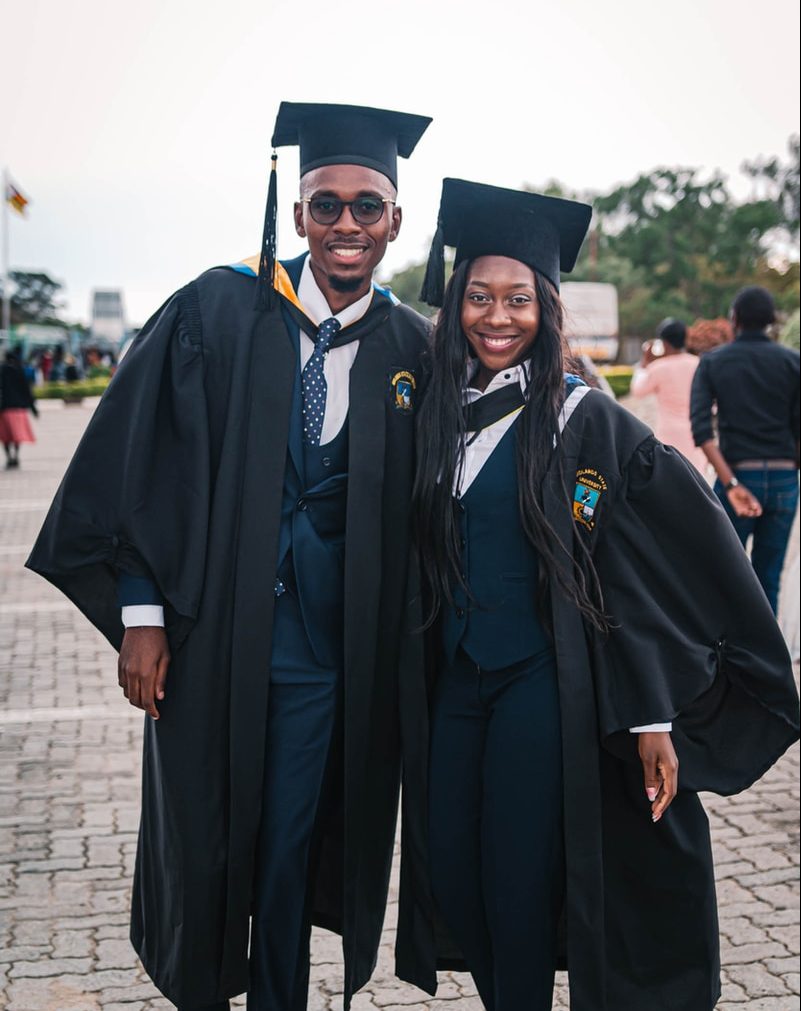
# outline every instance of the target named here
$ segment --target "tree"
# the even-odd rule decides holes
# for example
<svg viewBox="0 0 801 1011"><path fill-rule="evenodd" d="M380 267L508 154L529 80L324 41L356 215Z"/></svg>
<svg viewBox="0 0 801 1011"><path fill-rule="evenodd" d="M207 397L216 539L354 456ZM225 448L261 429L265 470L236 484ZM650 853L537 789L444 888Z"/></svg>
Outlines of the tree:
<svg viewBox="0 0 801 1011"><path fill-rule="evenodd" d="M58 314L64 305L55 298L64 286L43 272L10 271L10 277L15 287L11 295L11 319L13 323L29 322L44 323L59 323Z"/></svg>
<svg viewBox="0 0 801 1011"><path fill-rule="evenodd" d="M797 350L801 344L801 311L797 308L786 322L780 333L779 340L784 344Z"/></svg>
<svg viewBox="0 0 801 1011"><path fill-rule="evenodd" d="M765 189L767 199L771 200L776 204L780 219L780 225L787 231L790 241L797 245L799 240L799 221L801 213L801 139L798 135L792 135L788 142L789 161L783 163L778 157L766 158L758 158L750 162L746 161L742 166L742 171Z"/></svg>
<svg viewBox="0 0 801 1011"><path fill-rule="evenodd" d="M426 268L426 262L411 265L391 276L386 283L398 299L427 317L431 317L436 311L419 299ZM446 259L446 278L449 265Z"/></svg>
<svg viewBox="0 0 801 1011"><path fill-rule="evenodd" d="M746 163L744 169L758 185L752 200L736 202L721 174L707 178L695 167L658 167L605 194L574 193L555 180L538 187L523 187L537 192L591 202L594 209L592 228L570 279L612 283L618 288L621 335L646 336L668 315L690 320L724 318L738 289L748 284L759 284L771 290L782 313L792 312L799 304L799 266L797 249L788 248L788 236L797 243L799 231L799 137L790 138L788 162L775 158ZM389 282L400 298L429 315L431 311L417 301L425 265L415 264L396 275Z"/></svg>
<svg viewBox="0 0 801 1011"><path fill-rule="evenodd" d="M644 269L656 303L668 300L684 304L690 316L718 315L725 312L733 295L753 275L764 254L762 237L781 221L777 206L771 199L736 205L720 175L703 180L695 168L659 168L595 200L598 238L598 261L610 253ZM659 322L655 311L651 323Z"/></svg>

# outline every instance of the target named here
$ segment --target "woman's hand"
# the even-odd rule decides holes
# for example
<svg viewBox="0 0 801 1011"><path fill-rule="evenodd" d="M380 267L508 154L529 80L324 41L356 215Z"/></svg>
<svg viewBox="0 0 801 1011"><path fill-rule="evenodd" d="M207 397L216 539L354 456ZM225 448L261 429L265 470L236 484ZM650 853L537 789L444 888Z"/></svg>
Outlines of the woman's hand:
<svg viewBox="0 0 801 1011"><path fill-rule="evenodd" d="M645 368L657 359L657 356L654 352L653 340L644 341L641 347L641 358L638 367Z"/></svg>
<svg viewBox="0 0 801 1011"><path fill-rule="evenodd" d="M669 732L646 732L639 734L638 749L643 768L646 794L651 804L653 822L658 822L676 795L678 784L678 761Z"/></svg>

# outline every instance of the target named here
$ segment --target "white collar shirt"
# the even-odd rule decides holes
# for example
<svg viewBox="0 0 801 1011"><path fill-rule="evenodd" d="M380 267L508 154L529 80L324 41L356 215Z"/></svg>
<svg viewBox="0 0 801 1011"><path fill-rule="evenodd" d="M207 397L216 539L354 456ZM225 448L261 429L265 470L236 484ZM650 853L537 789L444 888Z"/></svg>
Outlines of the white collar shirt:
<svg viewBox="0 0 801 1011"><path fill-rule="evenodd" d="M330 348L325 357L323 370L327 385L326 402L320 444L323 445L333 440L342 429L349 409L349 373L358 352L360 342L355 340L340 347ZM372 287L366 295L337 313L332 312L323 293L315 281L308 255L304 262L297 292L299 301L305 314L318 327L325 319L336 318L343 329L361 319L369 308L373 295ZM300 339L300 370L304 368L313 352L314 341L301 330Z"/></svg>
<svg viewBox="0 0 801 1011"><path fill-rule="evenodd" d="M461 496L466 493L497 446L520 414L522 407L512 411L484 429L473 438L469 437L466 441L464 451L464 460L461 472L455 475L454 494ZM527 363L514 366L497 373L483 392L469 383L477 368L472 362L468 369L468 384L464 392L464 404L472 404L482 397L505 386L518 383L525 394L528 380Z"/></svg>

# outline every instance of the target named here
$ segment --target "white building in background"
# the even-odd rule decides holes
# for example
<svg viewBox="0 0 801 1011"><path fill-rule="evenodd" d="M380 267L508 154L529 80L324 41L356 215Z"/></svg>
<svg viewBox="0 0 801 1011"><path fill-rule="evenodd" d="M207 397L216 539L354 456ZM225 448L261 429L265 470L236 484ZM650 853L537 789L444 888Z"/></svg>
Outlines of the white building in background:
<svg viewBox="0 0 801 1011"><path fill-rule="evenodd" d="M92 293L90 320L90 341L102 344L108 344L116 351L120 346L126 334L127 328L125 317L122 291L118 289L96 289Z"/></svg>
<svg viewBox="0 0 801 1011"><path fill-rule="evenodd" d="M618 300L616 286L607 283L585 282L564 282L561 286L560 295L565 307L564 330L573 353L580 357L586 356L595 362L614 361L618 354L619 340Z"/></svg>

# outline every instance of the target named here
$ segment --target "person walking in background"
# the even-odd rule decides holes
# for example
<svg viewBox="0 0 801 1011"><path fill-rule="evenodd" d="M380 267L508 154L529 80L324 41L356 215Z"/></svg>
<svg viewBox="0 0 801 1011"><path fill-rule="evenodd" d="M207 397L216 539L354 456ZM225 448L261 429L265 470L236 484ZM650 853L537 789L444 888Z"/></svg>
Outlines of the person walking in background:
<svg viewBox="0 0 801 1011"><path fill-rule="evenodd" d="M758 578L775 613L777 613L780 578L798 499L799 431L799 352L771 341L767 331L777 318L772 294L760 286L744 287L733 300L731 315L736 340L703 356L693 380L691 398L691 421L694 440L712 464L718 477L713 488L730 518L743 545L753 536L751 558ZM713 430L713 406L717 406L717 441Z"/></svg>
<svg viewBox="0 0 801 1011"><path fill-rule="evenodd" d="M37 384L37 363L35 354L31 354L23 365L23 372L30 388Z"/></svg>
<svg viewBox="0 0 801 1011"><path fill-rule="evenodd" d="M642 357L635 370L630 390L631 395L638 397L654 395L657 403L657 416L653 434L663 443L674 446L703 474L707 468L707 460L703 452L694 445L690 421L690 392L699 359L685 350L686 325L676 318L666 318L657 327L656 340L644 343Z"/></svg>
<svg viewBox="0 0 801 1011"><path fill-rule="evenodd" d="M50 374L54 358L53 353L49 348L45 348L42 352L39 359L39 368L41 372L43 382L48 382L50 378Z"/></svg>
<svg viewBox="0 0 801 1011"><path fill-rule="evenodd" d="M60 382L64 380L65 376L65 356L63 346L57 345L54 350L52 362L49 374L49 381L54 382Z"/></svg>
<svg viewBox="0 0 801 1011"><path fill-rule="evenodd" d="M64 364L64 378L65 382L69 383L78 382L80 375L75 357L71 354L65 355Z"/></svg>
<svg viewBox="0 0 801 1011"><path fill-rule="evenodd" d="M19 468L19 450L21 443L35 443L35 436L28 417L28 410L38 417L36 404L17 351L10 350L6 353L4 362L0 369L0 440L3 444L6 456L6 469Z"/></svg>

